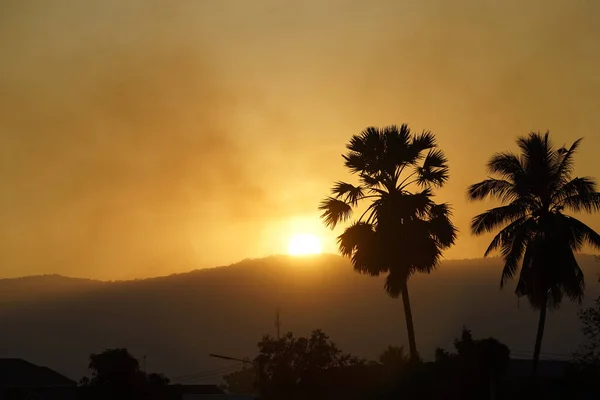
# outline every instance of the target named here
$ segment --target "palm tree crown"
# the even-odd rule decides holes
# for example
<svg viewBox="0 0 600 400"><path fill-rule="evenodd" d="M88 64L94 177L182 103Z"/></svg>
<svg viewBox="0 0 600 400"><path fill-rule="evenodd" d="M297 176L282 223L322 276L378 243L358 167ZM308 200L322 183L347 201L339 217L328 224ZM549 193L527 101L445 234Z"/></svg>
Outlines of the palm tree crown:
<svg viewBox="0 0 600 400"><path fill-rule="evenodd" d="M503 227L494 238L485 252L486 256L498 249L505 261L501 279L501 286L518 271L522 259L522 265L517 290L519 296L525 295L535 308L549 307L554 308L559 306L564 294L573 300L581 301L584 288L584 276L574 256L574 252L580 251L586 243L600 249L600 236L584 223L564 213L565 210L594 212L600 210L600 194L596 190L595 180L590 177L572 177L574 165L573 157L582 140L574 141L570 148L556 148L552 145L548 132L543 135L539 133L532 133L528 136L519 138L517 142L521 151L520 155L509 152L496 153L487 164L491 177L468 188L468 197L472 200L482 200L490 196L504 204L473 217L471 228L472 234L479 235Z"/></svg>
<svg viewBox="0 0 600 400"><path fill-rule="evenodd" d="M400 127L389 126L382 129L371 127L352 137L347 147L348 151L344 156L345 166L358 177L359 185L337 181L332 190L332 196L326 198L319 207L325 224L332 229L341 222L348 221L361 202L368 201L368 207L338 238L340 253L350 258L356 271L375 276L388 272L385 290L393 297L398 297L411 274L418 271L429 272L437 265L443 250L455 242L456 230L450 219L451 213L448 204L434 204L432 189L443 185L448 179L447 158L437 146L434 135L430 132L424 132L418 135L411 134L407 124Z"/></svg>

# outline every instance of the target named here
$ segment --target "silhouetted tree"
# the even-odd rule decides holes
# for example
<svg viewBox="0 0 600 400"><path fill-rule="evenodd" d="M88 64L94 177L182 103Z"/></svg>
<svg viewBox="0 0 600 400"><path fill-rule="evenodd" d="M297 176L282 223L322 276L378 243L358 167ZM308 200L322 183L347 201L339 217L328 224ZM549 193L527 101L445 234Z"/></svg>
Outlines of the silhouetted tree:
<svg viewBox="0 0 600 400"><path fill-rule="evenodd" d="M385 366L391 367L395 369L400 369L404 367L408 362L408 358L404 351L404 348L401 346L390 346L384 351L383 351L379 357L379 363Z"/></svg>
<svg viewBox="0 0 600 400"><path fill-rule="evenodd" d="M147 383L151 386L164 386L169 384L170 383L170 379L163 374L161 373L151 373L146 376L146 379Z"/></svg>
<svg viewBox="0 0 600 400"><path fill-rule="evenodd" d="M415 360L418 356L407 282L410 276L417 272L429 272L437 266L443 250L455 243L456 230L450 219L451 213L448 204L437 204L432 200L434 188L440 188L448 179L447 158L437 146L434 135L429 131L416 135L411 133L407 125L399 127L389 126L382 129L371 127L352 137L347 147L348 151L343 157L347 168L358 177L359 185L337 181L332 190L332 196L325 199L320 206L325 225L333 229L340 223L349 220L363 200L370 203L364 212L338 238L339 249L342 255L350 258L356 271L374 276L387 273L385 288L390 296L395 298L402 295L411 356Z"/></svg>
<svg viewBox="0 0 600 400"><path fill-rule="evenodd" d="M225 385L224 387L227 392L232 394L253 395L258 394L257 381L256 369L254 368L244 366L244 368L224 376Z"/></svg>
<svg viewBox="0 0 600 400"><path fill-rule="evenodd" d="M570 148L554 148L548 134L532 133L528 136L519 138L517 143L521 151L519 155L509 152L495 154L488 163L488 171L493 176L468 188L468 197L473 200L481 200L491 197L504 204L474 217L471 224L472 233L477 235L503 228L494 238L485 252L486 256L498 248L505 260L501 280L501 286L516 274L522 259L521 271L516 291L518 296L526 296L533 307L540 310L539 322L533 358L532 376L536 375L544 330L547 308L555 308L559 306L565 293L571 300L581 301L584 290L584 276L574 256L574 252L579 251L586 242L599 249L600 235L580 221L565 214L564 210L593 212L600 210L600 195L596 190L595 179L588 177L572 177L574 165L573 157L582 139L573 143Z"/></svg>
<svg viewBox="0 0 600 400"><path fill-rule="evenodd" d="M96 399L145 399L159 397L163 388L169 383L169 379L162 374L154 373L147 375L141 370L138 360L130 354L127 349L108 349L98 354L91 354L89 368L92 373L91 379L84 378L79 382L84 388L85 397Z"/></svg>
<svg viewBox="0 0 600 400"><path fill-rule="evenodd" d="M510 351L508 347L493 338L475 340L469 330L464 328L460 338L454 340L455 353L453 354L437 348L435 358L439 369L438 375L446 380L448 394L453 398L469 399L494 398L498 387L498 381L507 371L510 360Z"/></svg>
<svg viewBox="0 0 600 400"><path fill-rule="evenodd" d="M266 335L258 344L259 353L254 362L258 372L260 391L262 396L269 397L285 394L290 395L304 392L313 386L323 372L329 370L363 363L363 361L347 353L342 352L322 330L314 330L309 338L301 337L294 337L291 332L278 339Z"/></svg>

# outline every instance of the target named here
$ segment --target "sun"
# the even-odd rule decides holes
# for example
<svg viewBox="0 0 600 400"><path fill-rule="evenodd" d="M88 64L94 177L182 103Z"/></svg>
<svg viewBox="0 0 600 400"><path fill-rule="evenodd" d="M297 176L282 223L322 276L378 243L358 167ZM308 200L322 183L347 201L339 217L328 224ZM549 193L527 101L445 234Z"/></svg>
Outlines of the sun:
<svg viewBox="0 0 600 400"><path fill-rule="evenodd" d="M309 234L297 234L292 236L289 242L288 251L290 255L294 256L311 255L318 254L322 253L322 244L320 238L315 235Z"/></svg>

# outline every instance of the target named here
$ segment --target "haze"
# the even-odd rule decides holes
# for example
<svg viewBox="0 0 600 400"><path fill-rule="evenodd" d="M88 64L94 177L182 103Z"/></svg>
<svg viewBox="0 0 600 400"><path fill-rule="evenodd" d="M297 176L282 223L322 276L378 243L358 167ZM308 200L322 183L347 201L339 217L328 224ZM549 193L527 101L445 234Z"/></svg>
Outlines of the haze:
<svg viewBox="0 0 600 400"><path fill-rule="evenodd" d="M289 235L306 232L324 236L326 251L335 252L335 235L321 226L317 205L333 181L345 176L340 156L349 137L367 126L408 123L413 130L432 129L449 158L452 178L439 197L453 204L460 235L456 246L445 254L447 258L481 257L490 237L472 238L468 233L469 219L490 204L468 204L464 198L465 187L485 177L484 163L495 151L513 149L515 137L533 131L549 129L558 145L586 137L577 161L579 175L600 176L597 161L600 91L600 3L592 1L396 1L226 1L72 0L38 1L0 0L0 277L47 273L106 279L155 276L286 251ZM582 218L595 229L600 229L600 218Z"/></svg>

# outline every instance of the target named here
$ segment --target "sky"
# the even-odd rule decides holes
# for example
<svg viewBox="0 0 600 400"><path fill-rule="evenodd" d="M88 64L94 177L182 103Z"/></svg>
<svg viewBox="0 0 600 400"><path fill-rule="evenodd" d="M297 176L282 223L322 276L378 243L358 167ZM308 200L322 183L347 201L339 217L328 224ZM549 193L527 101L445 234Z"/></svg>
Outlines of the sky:
<svg viewBox="0 0 600 400"><path fill-rule="evenodd" d="M285 252L290 234L309 233L323 236L325 251L336 252L335 235L322 226L317 207L334 181L348 178L341 155L349 138L366 127L407 123L415 131L432 130L449 159L451 180L437 197L452 204L460 235L457 244L445 254L447 258L480 258L490 237L472 238L468 232L469 219L491 205L466 203L465 187L486 177L485 163L495 151L514 150L516 136L549 129L558 146L584 137L575 174L600 176L598 157L600 119L600 3L592 0L455 0L400 1L306 0L301 2L266 0L89 0L0 0L0 277L50 273L102 279L140 278L232 263L245 258ZM600 230L600 217L581 216L591 226Z"/></svg>

